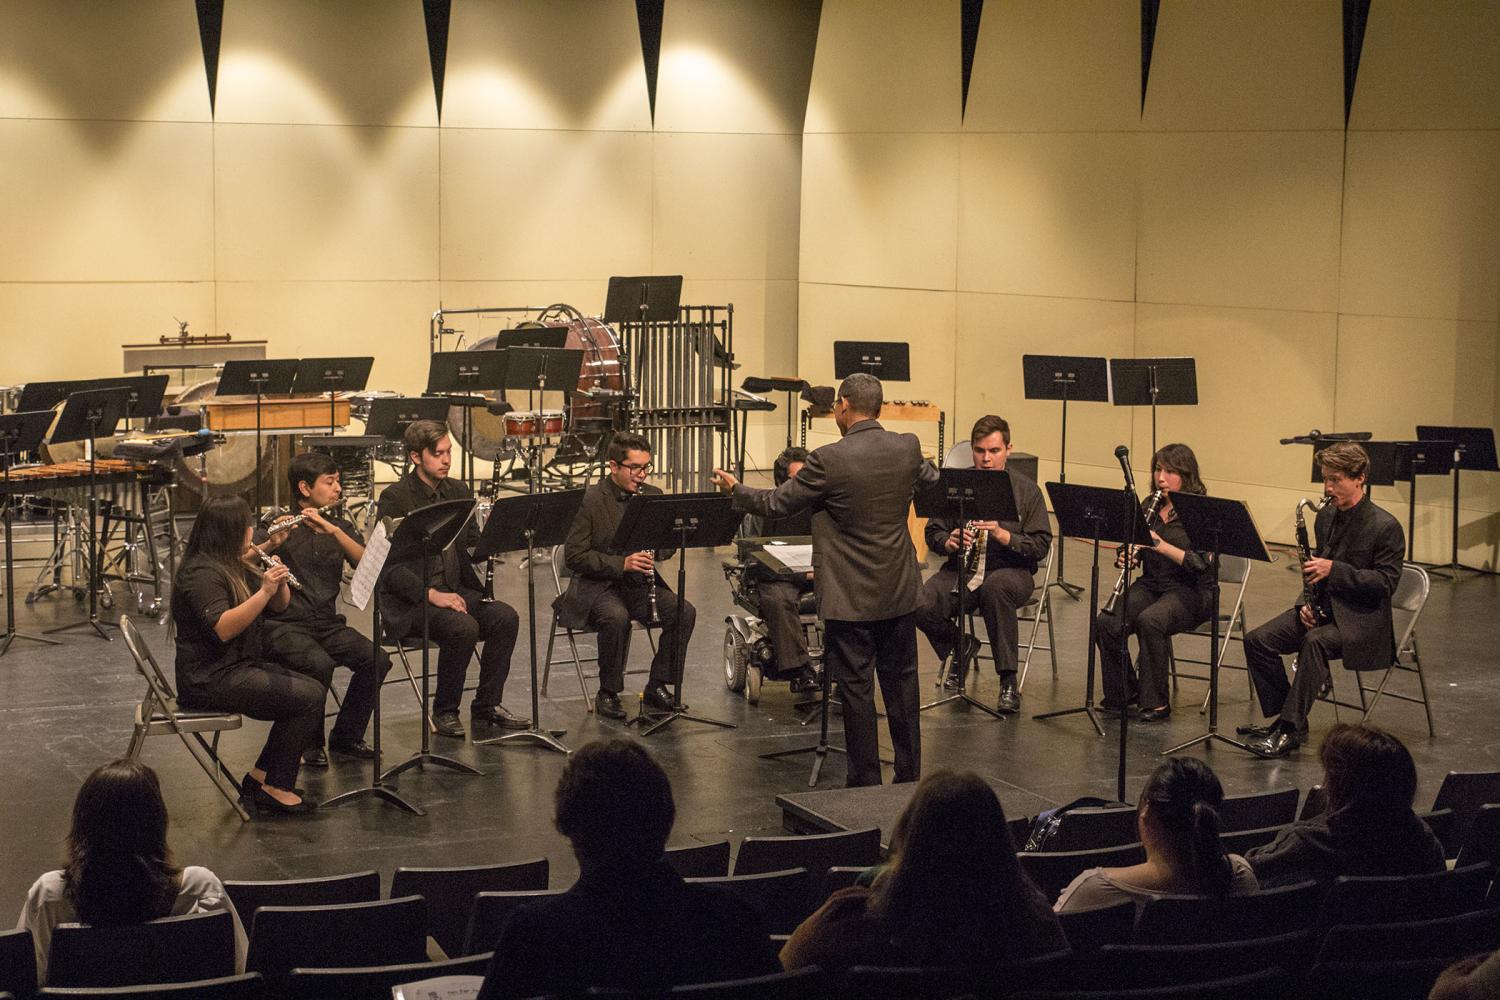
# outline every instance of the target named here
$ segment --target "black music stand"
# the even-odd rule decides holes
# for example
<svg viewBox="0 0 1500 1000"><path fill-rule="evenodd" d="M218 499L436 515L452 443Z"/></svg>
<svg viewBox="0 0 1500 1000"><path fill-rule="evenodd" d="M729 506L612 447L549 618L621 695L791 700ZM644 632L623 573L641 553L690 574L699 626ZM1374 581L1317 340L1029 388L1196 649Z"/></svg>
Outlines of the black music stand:
<svg viewBox="0 0 1500 1000"><path fill-rule="evenodd" d="M434 396L414 397L379 397L372 400L366 423L366 434L394 441L402 441L407 426L414 421L424 419L442 422L446 420L449 403L446 398Z"/></svg>
<svg viewBox="0 0 1500 1000"><path fill-rule="evenodd" d="M1094 704L1097 651L1097 629L1099 582L1099 547L1101 542L1150 545L1151 540L1138 504L1135 508L1135 537L1128 539L1121 519L1122 493L1119 489L1048 482L1046 489L1058 522L1060 536L1091 540L1093 555L1091 570L1087 669L1085 699L1083 706L1034 715L1033 719L1045 719L1082 713L1086 715L1100 737L1104 735ZM1120 705L1123 727L1126 705ZM1128 680L1121 689L1128 689Z"/></svg>
<svg viewBox="0 0 1500 1000"><path fill-rule="evenodd" d="M537 611L533 570L537 546L556 546L564 542L586 491L582 488L549 493L536 493L495 500L472 558L488 560L501 553L526 550L531 692L532 712L528 730L473 741L474 746L486 746L516 740L530 740L542 747L568 754L572 751L557 738L565 734L565 729L544 730L539 724L539 694L536 623Z"/></svg>
<svg viewBox="0 0 1500 1000"><path fill-rule="evenodd" d="M4 484L0 499L3 504L3 521L5 562L6 628L0 639L0 658L6 653L14 640L18 638L53 645L59 644L59 640L17 630L15 626L12 526L12 496L10 486L10 470L16 455L38 451L54 416L50 409L0 414L0 471Z"/></svg>
<svg viewBox="0 0 1500 1000"><path fill-rule="evenodd" d="M98 592L101 585L101 562L100 543L97 537L98 505L96 464L98 438L112 436L123 417L131 394L127 387L113 387L76 392L68 397L50 439L54 444L83 440L88 440L89 482L89 516L88 535L89 557L89 615L86 620L46 630L47 635L90 626L101 639L113 641L103 626L119 627L117 623L100 620L98 613Z"/></svg>
<svg viewBox="0 0 1500 1000"><path fill-rule="evenodd" d="M929 518L940 517L961 527L971 520L1015 521L1019 519L1009 474L1003 470L990 470L942 468L937 483L918 492L914 500L917 516ZM997 720L1005 718L995 709L968 694L965 652L974 640L971 617L967 614L968 587L963 572L971 548L963 545L958 551L957 610L960 639L952 654L950 670L959 670L959 690L920 707L918 712L959 701L980 709Z"/></svg>
<svg viewBox="0 0 1500 1000"><path fill-rule="evenodd" d="M1500 471L1497 457L1494 430L1488 427L1452 427L1419 425L1416 429L1418 439L1422 441L1450 440L1455 442L1453 472L1452 546L1450 562L1432 574L1458 582L1463 571L1479 574L1487 571L1461 564L1459 554L1460 477L1462 471Z"/></svg>
<svg viewBox="0 0 1500 1000"><path fill-rule="evenodd" d="M386 560L388 566L392 561L403 562L417 559L424 575L431 558L445 550L458 539L474 510L475 502L471 497L438 502L415 510L401 519L391 537L391 547ZM409 758L386 771L381 777L382 782L413 767L422 767L428 762L465 773L480 775L482 771L448 757L433 753L430 748L430 729L425 723L421 728L421 748ZM422 714L426 715L430 688L430 602L423 596L422 608ZM398 643L404 637L396 636Z"/></svg>
<svg viewBox="0 0 1500 1000"><path fill-rule="evenodd" d="M126 388L128 392L124 421L128 424L133 419L155 417L160 413L169 375L128 376L28 383L24 388L15 410L21 412L54 408L75 392L106 388Z"/></svg>
<svg viewBox="0 0 1500 1000"><path fill-rule="evenodd" d="M293 388L293 392L313 394L328 393L330 409L329 436L336 434L336 397L339 392L358 392L366 388L374 357L332 357L328 358L303 358L299 362Z"/></svg>
<svg viewBox="0 0 1500 1000"><path fill-rule="evenodd" d="M863 341L834 341L835 378L842 379L853 373L864 373L872 375L884 382L907 382L911 380L910 367L909 344L905 342Z"/></svg>
<svg viewBox="0 0 1500 1000"><path fill-rule="evenodd" d="M1374 486L1393 486L1399 480L1398 473L1403 442L1389 441L1376 441L1367 439L1359 442L1368 455L1369 462L1364 489L1367 496ZM1328 443L1326 437L1315 446L1312 459L1311 482L1322 485L1323 479L1321 467L1316 458L1317 451Z"/></svg>
<svg viewBox="0 0 1500 1000"><path fill-rule="evenodd" d="M489 401L484 397L475 395L488 391L498 391L504 387L509 351L494 350L435 352L430 356L427 395L448 395L450 404L459 405L463 408L463 439L465 443L461 476L466 485L473 486L473 455L468 443L472 441L471 426L471 408L476 405L486 405Z"/></svg>
<svg viewBox="0 0 1500 1000"><path fill-rule="evenodd" d="M1061 401L1062 409L1059 483L1066 484L1066 444L1069 401L1109 402L1109 370L1105 357L1023 355L1024 398L1028 399ZM1048 585L1060 588L1071 599L1078 600L1083 589L1065 579L1065 547L1060 530L1056 580Z"/></svg>
<svg viewBox="0 0 1500 1000"><path fill-rule="evenodd" d="M679 315L683 280L683 275L657 275L651 276L610 276L603 319L606 324L668 322L674 321Z"/></svg>
<svg viewBox="0 0 1500 1000"><path fill-rule="evenodd" d="M1247 745L1218 733L1218 684L1222 651L1219 640L1220 604L1219 567L1221 555L1230 555L1269 563L1271 559L1247 505L1243 501L1183 493L1171 493L1171 500L1177 516L1182 522L1194 550L1211 552L1212 609L1210 614L1212 651L1210 655L1209 721L1207 732L1162 753L1172 754L1199 743L1211 745L1215 740L1253 754Z"/></svg>
<svg viewBox="0 0 1500 1000"><path fill-rule="evenodd" d="M787 425L786 448L793 447L793 422L796 409L796 400L801 393L809 388L809 383L804 379L788 377L751 377L744 378L741 388L749 393L784 392L788 394L786 413ZM739 464L742 475L743 463L742 457Z"/></svg>
<svg viewBox="0 0 1500 1000"><path fill-rule="evenodd" d="M1168 358L1112 358L1109 362L1114 406L1149 406L1151 410L1152 455L1157 451L1157 407L1167 405L1194 405L1198 404L1195 362L1191 357Z"/></svg>
<svg viewBox="0 0 1500 1000"><path fill-rule="evenodd" d="M732 543L742 517L734 510L731 498L718 492L643 495L638 493L630 497L612 542L613 551L629 553L677 548L678 569L676 598L680 605L672 628L676 653L674 666L674 703L680 706L686 653L682 632L681 602L685 600L685 555L688 548L710 548ZM642 707L633 723L643 726L642 735L649 736L679 718L732 729L738 726L728 722L689 714L680 708L667 712L648 712Z"/></svg>
<svg viewBox="0 0 1500 1000"><path fill-rule="evenodd" d="M500 349L519 347L551 348L558 349L566 347L570 327L560 326L538 326L536 327L520 327L498 331L496 347Z"/></svg>
<svg viewBox="0 0 1500 1000"><path fill-rule="evenodd" d="M1393 442L1397 445L1395 479L1410 483L1408 495L1407 542L1407 561L1415 564L1414 551L1415 532L1414 527L1416 489L1419 475L1446 476L1453 471L1456 442L1444 440L1440 441L1403 441Z"/></svg>
<svg viewBox="0 0 1500 1000"><path fill-rule="evenodd" d="M256 422L255 436L256 452L256 467L254 497L256 515L261 511L262 406L264 394L290 394L296 377L299 362L295 359L271 360L231 360L224 362L215 396L250 395L255 396Z"/></svg>

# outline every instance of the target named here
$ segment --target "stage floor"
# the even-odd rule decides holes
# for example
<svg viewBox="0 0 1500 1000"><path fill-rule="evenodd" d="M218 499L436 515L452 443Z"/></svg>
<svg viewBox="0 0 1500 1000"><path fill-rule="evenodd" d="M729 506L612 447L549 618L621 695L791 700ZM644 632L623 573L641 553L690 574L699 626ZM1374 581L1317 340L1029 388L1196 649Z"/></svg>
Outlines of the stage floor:
<svg viewBox="0 0 1500 1000"><path fill-rule="evenodd" d="M550 825L551 795L565 758L539 749L484 747L438 739L434 747L485 770L479 778L433 769L402 774L398 790L427 812L419 818L369 799L301 818L240 822L174 738L152 738L143 758L161 772L172 817L171 843L178 862L208 865L225 878L258 879L379 869L387 884L394 867L468 864L549 856L554 886L568 886L577 872L566 844ZM60 864L72 800L80 781L93 767L124 752L142 687L122 640L107 643L75 630L57 647L18 641L0 663L0 911L16 912L36 875ZM678 812L673 844L781 832L780 794L806 792L811 757L765 762L757 754L816 740L816 724L801 726L785 685L769 685L758 707L725 689L722 666L723 617L731 608L717 553L697 552L688 559L689 596L700 609L690 652L685 696L695 711L734 722L728 730L680 720L647 741L672 778ZM1081 715L1043 722L1030 718L1036 712L1082 704L1089 604L1055 593L1059 656L1056 678L1043 651L1033 661L1020 716L998 721L973 709L949 706L922 713L923 768L969 768L1016 788L1016 802L1062 803L1082 795L1113 796L1118 729L1108 720L1101 739ZM1500 578L1489 576L1453 584L1436 580L1420 631L1438 734L1429 739L1420 706L1384 701L1373 720L1398 734L1412 750L1421 776L1419 806L1428 806L1446 771L1500 768L1500 689L1495 650L1500 647ZM1204 731L1202 683L1183 681L1168 724L1130 726L1127 797L1133 799L1162 750ZM1195 750L1211 762L1231 794L1317 782L1320 772L1313 747L1280 762L1261 761L1224 746ZM587 714L569 665L553 669L552 698L542 701L544 725L566 727L569 745L635 732ZM408 687L385 687L385 748L391 763L417 748L419 733L415 701ZM1283 562L1254 572L1246 599L1252 626L1289 606L1299 588ZM302 784L323 798L366 782L367 768L341 761L325 772L303 770ZM19 626L32 631L76 619L82 612L70 597L51 597L19 612ZM1242 671L1224 673L1221 729L1256 719ZM221 752L238 774L252 763L266 726L248 720L244 730L225 735ZM524 630L504 700L513 711L530 710ZM524 574L514 560L496 573L500 596L525 609ZM1068 543L1069 579L1087 584L1088 547ZM143 631L161 663L173 662L164 629L151 624ZM921 639L923 700L933 695L937 662ZM820 789L843 786L844 760L834 754L825 766ZM1332 709L1319 705L1312 716L1314 740L1334 722ZM996 679L986 662L976 692L987 701L996 697ZM538 572L540 606L550 599L550 575ZM1189 640L1178 652L1201 657L1207 640ZM643 667L650 650L638 636L632 663ZM1353 696L1352 675L1339 673L1342 694ZM543 653L549 617L544 610L539 625ZM17 578L23 595L32 577L22 567ZM629 701L645 675L632 674ZM1233 645L1228 661L1244 662Z"/></svg>

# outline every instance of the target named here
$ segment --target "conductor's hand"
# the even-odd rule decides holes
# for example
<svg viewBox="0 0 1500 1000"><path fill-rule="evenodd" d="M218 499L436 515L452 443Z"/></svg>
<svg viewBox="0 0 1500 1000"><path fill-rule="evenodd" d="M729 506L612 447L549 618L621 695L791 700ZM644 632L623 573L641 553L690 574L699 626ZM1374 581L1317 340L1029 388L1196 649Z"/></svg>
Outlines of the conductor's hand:
<svg viewBox="0 0 1500 1000"><path fill-rule="evenodd" d="M467 613L467 605L463 598L455 593L429 588L427 593L428 603L435 607L451 609L461 613Z"/></svg>
<svg viewBox="0 0 1500 1000"><path fill-rule="evenodd" d="M715 486L723 493L728 494L739 484L739 480L729 472L715 468L712 474L712 479Z"/></svg>
<svg viewBox="0 0 1500 1000"><path fill-rule="evenodd" d="M1316 628L1316 621L1309 605L1301 605L1298 610L1301 623L1308 629Z"/></svg>
<svg viewBox="0 0 1500 1000"><path fill-rule="evenodd" d="M649 575L654 569L654 561L653 554L647 551L641 551L625 556L623 568L628 572L638 572Z"/></svg>
<svg viewBox="0 0 1500 1000"><path fill-rule="evenodd" d="M1332 561L1325 558L1313 558L1304 561L1302 568L1306 582L1310 584L1317 583L1327 578L1331 571Z"/></svg>
<svg viewBox="0 0 1500 1000"><path fill-rule="evenodd" d="M261 579L260 590L268 598L274 597L288 579L289 571L287 567L278 560L266 567Z"/></svg>

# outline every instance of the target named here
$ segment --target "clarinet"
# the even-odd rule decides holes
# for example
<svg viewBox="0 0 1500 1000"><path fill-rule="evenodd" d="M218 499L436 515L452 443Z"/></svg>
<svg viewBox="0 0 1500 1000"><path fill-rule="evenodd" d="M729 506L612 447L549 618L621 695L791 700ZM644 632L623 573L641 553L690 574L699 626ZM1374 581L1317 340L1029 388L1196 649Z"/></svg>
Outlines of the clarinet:
<svg viewBox="0 0 1500 1000"><path fill-rule="evenodd" d="M1163 491L1157 490L1152 492L1142 510L1144 519L1149 526L1165 497ZM1103 608L1103 613L1111 613L1119 599L1123 594L1126 571L1123 567ZM1121 550L1127 563L1135 557L1128 546L1123 546Z"/></svg>
<svg viewBox="0 0 1500 1000"><path fill-rule="evenodd" d="M648 598L650 613L650 619L649 624L654 627L662 625L658 615L657 595L657 576L654 566L648 573Z"/></svg>
<svg viewBox="0 0 1500 1000"><path fill-rule="evenodd" d="M1295 533L1299 559L1299 563L1304 564L1313 557L1307 528L1303 512L1304 508L1311 509L1316 516L1331 500L1326 495L1317 504L1305 498L1299 501L1295 509ZM1302 603L1308 607L1316 625L1320 626L1329 623L1332 617L1327 607L1325 590L1326 580L1308 584L1304 575L1304 584L1302 594Z"/></svg>

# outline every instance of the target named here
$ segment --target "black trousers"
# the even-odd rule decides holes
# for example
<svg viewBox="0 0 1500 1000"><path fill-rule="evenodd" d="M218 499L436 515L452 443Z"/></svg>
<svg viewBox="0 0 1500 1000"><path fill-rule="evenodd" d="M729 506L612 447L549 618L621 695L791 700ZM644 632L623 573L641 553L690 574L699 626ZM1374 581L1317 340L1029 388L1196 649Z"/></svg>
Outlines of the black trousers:
<svg viewBox="0 0 1500 1000"><path fill-rule="evenodd" d="M1279 716L1282 721L1300 730L1307 727L1307 716L1330 669L1329 662L1342 656L1342 640L1337 625L1332 623L1308 630L1302 623L1297 609L1293 608L1252 630L1245 638L1245 654L1262 712L1267 717ZM1297 670L1289 681L1282 659L1282 653L1297 653Z"/></svg>
<svg viewBox="0 0 1500 1000"><path fill-rule="evenodd" d="M318 681L326 690L331 685L335 668L340 665L350 670L352 675L332 732L332 742L347 745L363 738L373 711L379 688L391 666L389 655L356 630L337 620L321 621L276 622L268 626L266 644L278 660ZM322 722L313 743L321 745L323 741Z"/></svg>
<svg viewBox="0 0 1500 1000"><path fill-rule="evenodd" d="M976 608L983 619L998 675L1013 675L1017 671L1019 633L1017 612L1030 598L1035 587L1032 574L1021 567L1004 567L988 572L978 590L964 595L965 608ZM916 623L926 636L940 660L947 658L956 646L962 633L958 622L957 571L945 567L938 570L925 582L919 593Z"/></svg>
<svg viewBox="0 0 1500 1000"><path fill-rule="evenodd" d="M920 734L915 614L877 621L825 621L825 664L841 691L848 762L848 786L880 785L881 777L873 681L878 679L886 708L888 725L894 749L896 782L915 782L920 774Z"/></svg>
<svg viewBox="0 0 1500 1000"><path fill-rule="evenodd" d="M1159 594L1137 580L1132 583L1112 613L1100 613L1097 622L1096 640L1105 702L1112 706L1127 704L1132 687L1125 675L1123 660L1131 633L1137 637L1139 652L1136 662L1140 706L1147 709L1169 704L1170 636L1193 629L1206 620L1211 609L1200 592L1184 588L1173 589Z"/></svg>
<svg viewBox="0 0 1500 1000"><path fill-rule="evenodd" d="M778 675L792 675L811 666L805 631L802 626L798 609L801 596L812 588L811 581L804 585L784 580L767 580L756 583L757 601L772 648Z"/></svg>
<svg viewBox="0 0 1500 1000"><path fill-rule="evenodd" d="M619 582L601 592L588 612L587 625L597 631L600 690L618 695L623 689L632 631L632 620L646 624L650 619L649 587L645 583ZM650 667L650 682L673 686L679 681L675 642L678 599L664 584L657 584L657 616L661 626L657 650ZM695 625L696 611L692 603L682 600L682 638L685 645L690 640Z"/></svg>
<svg viewBox="0 0 1500 1000"><path fill-rule="evenodd" d="M515 609L501 601L483 602L478 592L465 589L458 592L467 604L467 613L428 605L428 637L438 646L437 683L432 709L434 713L459 711L469 660L477 644L484 643L480 658L479 683L472 703L476 705L495 706L501 702L519 630L519 618ZM419 612L407 637L421 638L422 623Z"/></svg>
<svg viewBox="0 0 1500 1000"><path fill-rule="evenodd" d="M316 680L279 663L262 662L241 664L221 671L203 681L184 688L179 682L179 704L186 709L237 713L273 724L255 766L266 773L266 783L288 791L295 787L302 751L314 741L322 723L325 688Z"/></svg>

